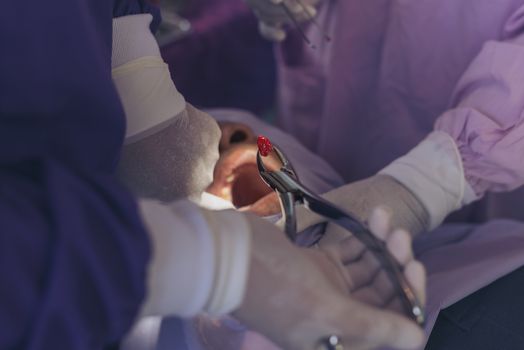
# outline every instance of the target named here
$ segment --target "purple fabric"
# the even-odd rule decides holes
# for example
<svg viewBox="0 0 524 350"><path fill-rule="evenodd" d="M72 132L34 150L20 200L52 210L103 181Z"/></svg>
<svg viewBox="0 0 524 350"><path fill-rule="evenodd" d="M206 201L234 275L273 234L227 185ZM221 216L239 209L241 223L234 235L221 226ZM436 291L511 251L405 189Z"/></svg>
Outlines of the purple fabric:
<svg viewBox="0 0 524 350"><path fill-rule="evenodd" d="M133 198L120 185L113 174L124 135L124 114L111 79L111 39L113 4L116 16L123 1L58 0L52 3L37 1L11 1L4 4L0 17L0 41L3 53L0 57L0 228L0 349L99 349L117 342L131 325L144 295L145 270L149 255L148 239L137 214ZM141 2L127 1L126 11L141 9Z"/></svg>
<svg viewBox="0 0 524 350"><path fill-rule="evenodd" d="M522 37L524 33L524 0L465 0L393 1L325 0L318 18L319 22L331 35L332 43L321 43L316 27L308 27L308 36L318 43L315 51L302 44L299 50L294 36L279 50L280 109L279 124L335 167L347 182L369 177L417 144L434 128L447 132L455 138L463 157L467 179L480 195L486 190L505 191L524 184L524 132L522 122L524 106L524 87L520 78L524 73L524 48ZM497 205L490 204L483 208L496 209Z"/></svg>

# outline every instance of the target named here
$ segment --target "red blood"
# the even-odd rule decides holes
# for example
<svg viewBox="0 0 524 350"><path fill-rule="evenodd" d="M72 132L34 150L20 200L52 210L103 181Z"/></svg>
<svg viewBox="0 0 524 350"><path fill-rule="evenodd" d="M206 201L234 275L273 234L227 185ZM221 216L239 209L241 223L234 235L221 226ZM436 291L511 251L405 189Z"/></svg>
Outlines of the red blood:
<svg viewBox="0 0 524 350"><path fill-rule="evenodd" d="M261 155L264 157L268 156L269 154L273 149L273 147L270 141L267 137L263 136L258 136L257 145L258 145L258 149Z"/></svg>

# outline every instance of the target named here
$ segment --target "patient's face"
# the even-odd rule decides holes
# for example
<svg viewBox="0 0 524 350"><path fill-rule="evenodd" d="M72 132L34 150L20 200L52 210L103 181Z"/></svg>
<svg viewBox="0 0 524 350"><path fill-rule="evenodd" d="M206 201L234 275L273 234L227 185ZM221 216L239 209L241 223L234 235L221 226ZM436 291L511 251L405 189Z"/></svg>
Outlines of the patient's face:
<svg viewBox="0 0 524 350"><path fill-rule="evenodd" d="M216 165L214 172L214 181L206 191L214 195L231 202L239 209L249 211L261 216L267 216L280 213L280 207L278 197L261 179L257 169L256 158L257 150L256 137L252 130L244 124L238 123L225 122L219 123L222 131L222 137L220 143L220 158ZM278 161L270 156L265 159L266 167L277 169Z"/></svg>

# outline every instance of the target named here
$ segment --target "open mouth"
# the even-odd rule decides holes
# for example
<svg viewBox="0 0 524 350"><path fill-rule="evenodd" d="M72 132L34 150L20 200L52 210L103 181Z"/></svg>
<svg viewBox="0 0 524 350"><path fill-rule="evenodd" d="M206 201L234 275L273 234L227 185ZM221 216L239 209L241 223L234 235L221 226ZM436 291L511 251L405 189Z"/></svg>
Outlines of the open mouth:
<svg viewBox="0 0 524 350"><path fill-rule="evenodd" d="M229 123L227 131L222 124L223 134L221 142L221 156L215 167L213 182L206 191L230 202L240 210L252 212L261 216L268 216L280 213L280 205L276 193L264 183L259 174L256 162L257 147L255 143L256 139L251 130L243 124ZM268 169L277 169L280 165L277 158L269 156L265 160L265 164Z"/></svg>

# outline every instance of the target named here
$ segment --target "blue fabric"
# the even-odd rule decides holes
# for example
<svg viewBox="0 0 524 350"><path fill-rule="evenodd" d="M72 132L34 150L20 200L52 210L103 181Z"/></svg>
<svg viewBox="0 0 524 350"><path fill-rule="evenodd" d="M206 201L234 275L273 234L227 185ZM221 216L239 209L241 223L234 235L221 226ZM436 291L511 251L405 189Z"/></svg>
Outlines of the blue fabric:
<svg viewBox="0 0 524 350"><path fill-rule="evenodd" d="M99 349L118 342L131 325L144 296L146 264L149 258L149 241L138 216L134 200L120 185L113 174L124 136L124 114L112 82L110 73L112 16L149 9L142 1L72 0L58 0L51 2L31 1L6 1L0 13L0 117L0 349Z"/></svg>
<svg viewBox="0 0 524 350"><path fill-rule="evenodd" d="M522 331L524 324L524 300L522 296L524 292L524 268L520 268L505 276L445 309L441 311L436 322L427 344L425 350L511 350L523 348L524 338Z"/></svg>

